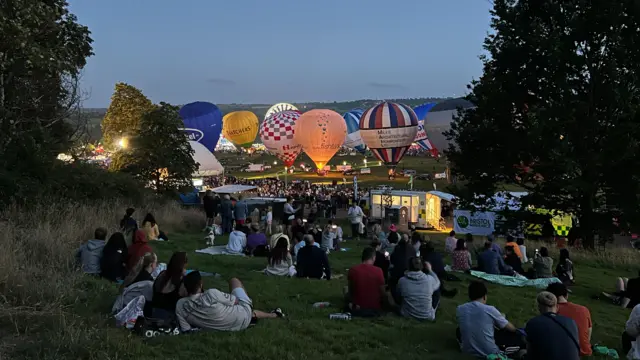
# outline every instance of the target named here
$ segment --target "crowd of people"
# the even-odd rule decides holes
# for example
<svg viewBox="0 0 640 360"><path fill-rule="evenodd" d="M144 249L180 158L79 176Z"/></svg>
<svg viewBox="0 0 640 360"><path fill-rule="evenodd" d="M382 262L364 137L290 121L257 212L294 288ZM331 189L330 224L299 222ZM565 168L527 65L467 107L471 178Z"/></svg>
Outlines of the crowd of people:
<svg viewBox="0 0 640 360"><path fill-rule="evenodd" d="M441 297L456 297L458 291L447 289L447 282L459 281L454 271L476 270L495 275L521 274L531 278L558 277L562 282L551 284L535 298L540 315L531 319L521 329L513 324L496 308L487 304L488 291L483 282L473 281L468 286L468 302L458 306L456 311L457 325L456 337L463 352L477 357L500 356L519 358L526 353L527 359L578 359L592 354L591 336L593 327L590 312L586 307L569 301L570 288L575 282L574 268L567 249L562 249L556 267L546 248L536 249L530 257L523 240L507 237L505 246L500 246L491 235L482 247L476 249L472 235L459 240L453 231L445 241L444 255L450 255L453 272L445 269L444 256L436 250L429 238L416 231L401 233L393 223L385 232L380 224L372 224L368 232L361 228L365 216L356 204L351 204L348 215L352 223L351 236L372 238L371 245L362 250L361 263L349 269L344 294L344 311L356 317L377 317L389 312L423 321L436 320ZM77 254L78 262L85 273L121 283L121 294L113 308L119 310L141 295L145 297L144 316L174 322L183 333L197 329L240 331L256 323L260 319L272 319L286 317L280 307L268 312L254 309L252 300L240 280L230 279L228 292L203 288L201 272L187 270L188 261L186 252L175 252L164 270L159 271L157 257L148 242L168 239L150 214L146 215L140 227L133 217L134 209L128 209L120 224L121 231L113 233L107 242L107 230L97 228L93 238L81 246ZM285 220L268 231L265 222L254 222L250 216L234 218L227 248L240 254L265 258L264 275L330 280L334 278L329 261L331 252L339 249L344 240L341 227L333 224L332 220L305 222L290 198L285 210ZM604 295L623 307L634 308L622 337L624 351L629 353L632 359L640 359L640 348L635 348L640 334L640 276L636 279L619 279L616 292ZM242 206L241 197L234 207Z"/></svg>

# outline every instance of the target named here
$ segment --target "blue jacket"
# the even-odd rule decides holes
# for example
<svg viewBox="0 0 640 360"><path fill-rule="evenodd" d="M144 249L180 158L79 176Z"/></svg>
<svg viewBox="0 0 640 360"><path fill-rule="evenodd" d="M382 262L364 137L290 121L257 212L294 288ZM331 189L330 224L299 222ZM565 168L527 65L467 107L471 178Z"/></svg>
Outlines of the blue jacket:
<svg viewBox="0 0 640 360"><path fill-rule="evenodd" d="M486 273L496 275L505 274L509 273L509 269L504 262L501 256L497 253L491 249L488 249L478 255L478 263L480 270Z"/></svg>
<svg viewBox="0 0 640 360"><path fill-rule="evenodd" d="M245 220L247 217L249 210L248 212L248 207L247 203L243 200L239 200L241 201L236 202L234 210L234 219L237 220Z"/></svg>

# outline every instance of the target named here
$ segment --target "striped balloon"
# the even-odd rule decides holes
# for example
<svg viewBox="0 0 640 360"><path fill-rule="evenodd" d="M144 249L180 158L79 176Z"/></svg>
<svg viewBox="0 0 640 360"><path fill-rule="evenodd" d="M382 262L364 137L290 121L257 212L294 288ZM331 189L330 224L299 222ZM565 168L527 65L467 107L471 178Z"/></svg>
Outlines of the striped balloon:
<svg viewBox="0 0 640 360"><path fill-rule="evenodd" d="M363 109L353 109L343 115L343 117L347 126L347 135L345 139L344 146L348 148L354 149L359 152L363 154L366 152L366 147L363 143L362 139L360 135L360 129L359 127L360 119L363 113Z"/></svg>
<svg viewBox="0 0 640 360"><path fill-rule="evenodd" d="M384 162L389 167L394 168L403 157L415 138L418 128L418 120L414 111L407 105L388 102L383 102L370 108L364 112L360 120L360 134L364 143L380 161Z"/></svg>
<svg viewBox="0 0 640 360"><path fill-rule="evenodd" d="M428 138L425 128L426 120L427 115L432 108L437 104L435 103L426 103L414 108L414 112L415 112L419 121L418 131L414 140L415 144L416 143L423 149L431 152L434 157L438 155L438 150L436 149Z"/></svg>

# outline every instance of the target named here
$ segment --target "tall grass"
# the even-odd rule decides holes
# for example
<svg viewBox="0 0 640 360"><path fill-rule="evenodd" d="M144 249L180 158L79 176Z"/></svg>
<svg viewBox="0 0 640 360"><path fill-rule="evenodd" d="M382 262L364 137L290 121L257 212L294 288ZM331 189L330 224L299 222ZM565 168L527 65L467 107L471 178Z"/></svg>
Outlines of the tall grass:
<svg viewBox="0 0 640 360"><path fill-rule="evenodd" d="M122 201L108 201L92 205L62 202L35 205L26 210L15 207L5 209L0 215L0 256L0 340L0 359L20 345L28 344L30 337L37 337L59 350L77 351L82 342L91 338L96 330L89 327L74 315L72 309L82 304L94 289L88 288L92 285L77 269L74 256L77 248L85 241L92 238L96 227L105 227L111 233L116 231L125 209L132 205ZM198 210L183 208L176 203L165 203L151 200L143 207L139 207L134 216L141 218L148 212L153 213L161 228L168 233L190 231L203 227L203 217ZM39 358L54 358L57 351L43 350ZM41 324L47 324L48 328L39 332Z"/></svg>

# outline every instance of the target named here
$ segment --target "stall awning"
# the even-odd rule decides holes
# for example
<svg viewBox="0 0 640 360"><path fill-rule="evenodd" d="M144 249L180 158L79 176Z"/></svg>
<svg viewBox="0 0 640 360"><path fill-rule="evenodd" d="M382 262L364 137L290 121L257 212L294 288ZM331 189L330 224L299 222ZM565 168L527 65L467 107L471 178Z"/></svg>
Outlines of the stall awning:
<svg viewBox="0 0 640 360"><path fill-rule="evenodd" d="M256 186L240 185L225 185L212 189L211 191L215 193L229 194L238 193L246 191L253 190L257 188Z"/></svg>
<svg viewBox="0 0 640 360"><path fill-rule="evenodd" d="M454 195L447 193L439 191L429 191L428 193L435 196L447 201L451 202L457 198Z"/></svg>

